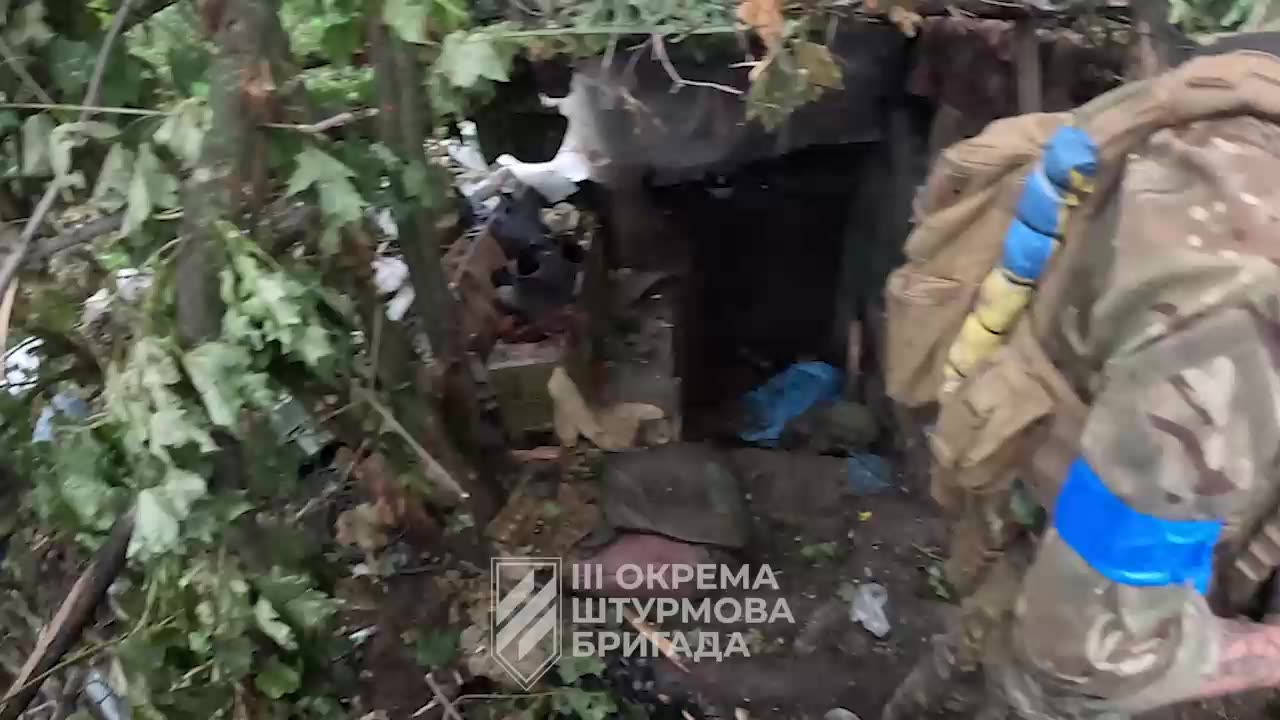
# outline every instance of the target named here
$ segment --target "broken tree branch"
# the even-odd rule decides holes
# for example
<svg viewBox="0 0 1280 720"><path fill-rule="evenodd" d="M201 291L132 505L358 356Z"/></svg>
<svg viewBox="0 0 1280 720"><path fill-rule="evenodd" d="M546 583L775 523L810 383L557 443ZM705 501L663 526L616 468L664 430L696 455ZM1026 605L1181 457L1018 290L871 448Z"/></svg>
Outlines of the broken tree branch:
<svg viewBox="0 0 1280 720"><path fill-rule="evenodd" d="M671 92L676 92L681 88L685 86L701 87L708 88L735 95L743 95L743 90L714 82L688 80L679 75L667 52L662 36L655 33L652 37L652 55L662 66L673 83Z"/></svg>
<svg viewBox="0 0 1280 720"><path fill-rule="evenodd" d="M42 238L36 241L24 264L24 270L40 269L54 255L91 242L98 238L118 231L123 223L124 212L117 212L84 223L55 236ZM315 223L320 216L320 210L312 205L298 204L290 200L278 201L269 206L259 226L272 241L270 250L271 254L277 254L299 240Z"/></svg>
<svg viewBox="0 0 1280 720"><path fill-rule="evenodd" d="M465 720L452 701L450 701L433 674L429 672L425 676L425 682L431 690L435 697L442 704L445 717L449 720Z"/></svg>
<svg viewBox="0 0 1280 720"><path fill-rule="evenodd" d="M428 481L454 498L465 500L470 496L447 471L396 418L394 414L373 394L363 389L358 389L361 399L375 409L389 428L410 446L422 464L424 475Z"/></svg>
<svg viewBox="0 0 1280 720"><path fill-rule="evenodd" d="M133 518L131 512L117 519L106 542L98 549L85 572L77 579L52 620L43 630L35 648L17 677L0 702L0 720L16 720L31 702L40 687L40 680L56 669L62 657L79 639L86 625L90 623L98 606L112 583L124 566L129 542L133 529Z"/></svg>
<svg viewBox="0 0 1280 720"><path fill-rule="evenodd" d="M264 123L262 127L277 129L293 130L313 135L319 135L331 130L362 120L378 116L379 112L378 108L367 108L343 112L317 122L309 124L277 123Z"/></svg>

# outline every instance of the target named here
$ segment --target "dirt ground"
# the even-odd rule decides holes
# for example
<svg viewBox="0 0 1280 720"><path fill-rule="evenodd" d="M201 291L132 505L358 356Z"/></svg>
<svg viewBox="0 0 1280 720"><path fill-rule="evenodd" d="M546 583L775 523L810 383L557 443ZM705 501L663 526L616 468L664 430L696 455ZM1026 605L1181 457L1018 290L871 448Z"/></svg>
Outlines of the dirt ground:
<svg viewBox="0 0 1280 720"><path fill-rule="evenodd" d="M930 569L938 567L945 544L945 526L920 488L900 487L876 496L854 496L834 477L777 479L748 473L743 479L753 519L753 539L742 559L752 566L768 564L776 573L780 597L785 597L797 623L714 628L746 631L752 657L692 663L690 675L682 680L721 709L744 708L754 718L819 718L832 708L843 707L871 720L933 634L939 631L955 608L930 579ZM448 548L436 548L428 565L391 576L385 593L370 594L362 604L363 621L378 628L365 650L363 679L371 707L386 710L391 720L412 717L434 697L414 656L412 636L459 622L449 611L461 578L483 579L486 559L472 556L478 544L464 535L447 539ZM848 581L881 583L888 591L887 614L892 630L881 640L845 617L808 636L813 646L800 650L795 642L822 605L840 602L839 585ZM1268 708L1268 695L1252 695L1216 702L1177 707L1144 716L1150 720L1252 720L1280 716ZM487 680L436 672L437 681L456 692L491 692L494 688ZM441 718L438 706L415 717Z"/></svg>

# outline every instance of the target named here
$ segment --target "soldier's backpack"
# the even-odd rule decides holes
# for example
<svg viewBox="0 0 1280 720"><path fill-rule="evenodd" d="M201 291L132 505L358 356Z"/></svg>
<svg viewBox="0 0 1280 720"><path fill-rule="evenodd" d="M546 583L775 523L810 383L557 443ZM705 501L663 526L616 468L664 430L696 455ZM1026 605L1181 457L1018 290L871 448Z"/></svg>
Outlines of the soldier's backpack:
<svg viewBox="0 0 1280 720"><path fill-rule="evenodd" d="M1156 78L1119 87L1071 113L1031 114L997 121L976 138L956 144L941 155L917 201L918 223L904 247L908 261L890 276L886 290L887 320L885 378L889 396L909 408L937 404L937 419L927 436L933 457L933 494L942 504L1005 492L1015 476L1027 483L1042 506L1050 507L1069 464L1078 452L1079 433L1088 399L1091 369L1066 366L1060 353L1046 352L1047 324L1060 308L1069 267L1088 240L1089 221L1101 199L1117 180L1124 157L1155 131L1213 117L1251 115L1280 121L1280 58L1262 52L1243 51L1194 59Z"/></svg>

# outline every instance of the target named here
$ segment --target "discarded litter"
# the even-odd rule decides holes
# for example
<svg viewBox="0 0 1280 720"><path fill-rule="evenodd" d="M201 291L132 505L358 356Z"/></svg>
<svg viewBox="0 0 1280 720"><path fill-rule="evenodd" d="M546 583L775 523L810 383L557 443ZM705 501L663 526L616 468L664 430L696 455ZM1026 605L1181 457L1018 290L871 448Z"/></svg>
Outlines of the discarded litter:
<svg viewBox="0 0 1280 720"><path fill-rule="evenodd" d="M888 490L891 486L888 479L890 470L888 463L880 456L868 453L855 453L848 458L848 486L857 495L869 495L878 493Z"/></svg>
<svg viewBox="0 0 1280 720"><path fill-rule="evenodd" d="M72 393L63 391L53 397L51 403L44 408L39 416L33 433L32 442L51 442L53 438L53 422L55 415L60 415L74 419L82 419L90 413L90 408L86 402Z"/></svg>
<svg viewBox="0 0 1280 720"><path fill-rule="evenodd" d="M804 362L793 365L744 397L743 402L748 418L748 426L738 435L743 440L769 446L775 444L787 423L817 404L835 399L839 394L843 381L843 372L824 362Z"/></svg>
<svg viewBox="0 0 1280 720"><path fill-rule="evenodd" d="M870 632L878 638L884 638L890 630L890 624L885 612L888 598L888 592L883 586L877 583L864 583L857 586L852 593L850 617L853 621L861 624Z"/></svg>
<svg viewBox="0 0 1280 720"><path fill-rule="evenodd" d="M860 720L859 716L852 712L844 708L833 708L833 709L824 714L824 720Z"/></svg>

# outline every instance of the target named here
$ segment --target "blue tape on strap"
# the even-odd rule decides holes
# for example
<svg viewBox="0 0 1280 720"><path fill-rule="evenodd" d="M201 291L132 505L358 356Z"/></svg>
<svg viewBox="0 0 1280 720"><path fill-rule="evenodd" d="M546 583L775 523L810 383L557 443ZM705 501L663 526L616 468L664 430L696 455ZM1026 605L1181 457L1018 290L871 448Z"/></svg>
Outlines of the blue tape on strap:
<svg viewBox="0 0 1280 720"><path fill-rule="evenodd" d="M1097 173L1098 155L1096 145L1083 129L1073 126L1065 126L1057 130L1047 144L1042 156L1042 161L1046 175L1057 187L1065 189L1072 187L1072 171L1086 178L1092 178Z"/></svg>
<svg viewBox="0 0 1280 720"><path fill-rule="evenodd" d="M1038 232L1016 218L1010 224L1005 236L1002 260L1002 267L1018 278L1028 281L1038 280L1048 259L1053 251L1053 238Z"/></svg>
<svg viewBox="0 0 1280 720"><path fill-rule="evenodd" d="M1054 237L1059 235L1059 220L1064 199L1062 192L1050 181L1041 164L1037 164L1028 174L1015 211L1016 217L1031 228L1047 236Z"/></svg>
<svg viewBox="0 0 1280 720"><path fill-rule="evenodd" d="M1098 573L1117 583L1141 587L1180 585L1190 582L1202 594L1206 593L1212 573L1214 549L1223 527L1222 520L1188 521L1168 520L1138 512L1110 491L1084 459L1078 457L1071 466L1057 501L1053 522L1061 538Z"/></svg>

